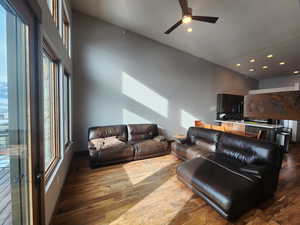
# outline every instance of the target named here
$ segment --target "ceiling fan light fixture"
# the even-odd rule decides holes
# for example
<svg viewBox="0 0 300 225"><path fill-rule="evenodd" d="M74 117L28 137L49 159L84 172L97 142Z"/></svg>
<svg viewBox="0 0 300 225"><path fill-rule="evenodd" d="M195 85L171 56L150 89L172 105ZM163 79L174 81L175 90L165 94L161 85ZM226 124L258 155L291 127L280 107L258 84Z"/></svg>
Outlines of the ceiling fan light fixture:
<svg viewBox="0 0 300 225"><path fill-rule="evenodd" d="M192 21L192 17L189 15L185 15L184 17L183 15L182 21L184 24L188 24L189 23Z"/></svg>
<svg viewBox="0 0 300 225"><path fill-rule="evenodd" d="M299 70L297 70L292 73L296 74L299 74L300 72Z"/></svg>
<svg viewBox="0 0 300 225"><path fill-rule="evenodd" d="M168 29L165 33L165 34L169 34L172 32L181 25L184 24L188 24L192 22L192 20L200 22L215 24L219 18L220 17L202 16L196 16L192 14L192 7L191 9L188 5L188 0L178 0L181 8L182 14L182 16L180 20Z"/></svg>

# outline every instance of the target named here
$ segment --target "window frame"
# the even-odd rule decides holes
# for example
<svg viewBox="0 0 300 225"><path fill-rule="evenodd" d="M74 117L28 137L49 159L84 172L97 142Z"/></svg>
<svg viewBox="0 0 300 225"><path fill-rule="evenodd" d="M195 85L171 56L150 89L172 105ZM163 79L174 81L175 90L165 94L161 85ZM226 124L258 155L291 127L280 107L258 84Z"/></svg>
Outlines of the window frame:
<svg viewBox="0 0 300 225"><path fill-rule="evenodd" d="M64 1L63 3L62 18L62 35L63 45L67 50L69 57L71 57L71 49L70 51L71 43L71 24L67 9L67 8Z"/></svg>
<svg viewBox="0 0 300 225"><path fill-rule="evenodd" d="M41 45L42 47L41 29L41 8L37 1L33 0L19 1L21 0L11 0L7 1L2 1L0 4L4 5L9 9L13 10L23 21L24 23L28 25L28 35L29 40L28 51L28 66L29 74L28 81L29 85L28 96L28 115L30 115L29 121L30 131L29 139L31 150L29 154L30 160L29 159L30 175L21 177L21 180L27 180L30 184L30 193L29 197L31 202L30 207L30 224L45 224L45 210L44 197L43 193L45 188L44 183L44 171L43 154L40 148L41 133L40 132L40 99L38 98L40 90L40 80L42 68ZM20 181L16 179L13 184L17 186Z"/></svg>
<svg viewBox="0 0 300 225"><path fill-rule="evenodd" d="M64 151L66 151L71 144L72 143L71 126L71 101L72 97L71 86L71 75L65 71L63 77L62 91L63 111L62 115L63 133L63 141ZM67 125L68 135L67 142L65 139L65 110L64 106L67 104L67 109L68 121ZM67 85L67 103L65 101L65 79L66 77Z"/></svg>
<svg viewBox="0 0 300 225"><path fill-rule="evenodd" d="M59 28L59 0L51 0L47 0L48 9L49 9L51 15L52 15L55 25ZM49 5L49 1L51 2L51 5Z"/></svg>
<svg viewBox="0 0 300 225"><path fill-rule="evenodd" d="M51 126L53 130L51 132L54 138L54 140L51 146L52 147L54 147L54 157L48 167L44 166L45 174L45 178L46 182L48 181L59 162L61 158L60 144L60 119L59 121L60 116L60 112L59 79L59 62L55 56L53 52L45 40L44 39L43 44L42 54L44 57L44 53L52 63L52 70L55 73L51 75L51 78L53 78L53 86L54 90L52 90L51 99L52 97L52 102L54 103L51 107ZM42 112L44 116L44 96L42 92ZM43 133L42 139L44 155L45 155L44 140L44 135ZM43 79L44 73L42 76L42 82L43 84ZM43 123L44 125L44 121L43 119ZM45 158L44 156L44 160L45 162Z"/></svg>

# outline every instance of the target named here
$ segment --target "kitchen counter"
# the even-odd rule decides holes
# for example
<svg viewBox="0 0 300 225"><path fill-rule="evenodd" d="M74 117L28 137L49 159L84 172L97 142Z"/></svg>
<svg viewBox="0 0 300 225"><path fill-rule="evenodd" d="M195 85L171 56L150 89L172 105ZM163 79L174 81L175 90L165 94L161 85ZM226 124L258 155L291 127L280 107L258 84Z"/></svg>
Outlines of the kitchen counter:
<svg viewBox="0 0 300 225"><path fill-rule="evenodd" d="M280 129L284 127L281 125L272 124L262 123L255 122L239 121L223 120L215 120L215 122L222 123L227 123L238 124L248 126L264 128L269 129Z"/></svg>

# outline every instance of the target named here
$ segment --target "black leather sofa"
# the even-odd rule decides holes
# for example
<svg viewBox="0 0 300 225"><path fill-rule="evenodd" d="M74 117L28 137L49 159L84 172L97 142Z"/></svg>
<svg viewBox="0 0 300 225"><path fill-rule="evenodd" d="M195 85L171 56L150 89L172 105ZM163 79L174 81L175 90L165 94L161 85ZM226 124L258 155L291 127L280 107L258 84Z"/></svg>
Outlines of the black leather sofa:
<svg viewBox="0 0 300 225"><path fill-rule="evenodd" d="M248 210L258 205L259 203L272 196L276 190L282 159L282 155L275 145L240 136L229 134L207 129L193 127L188 130L186 139L178 140L172 143L171 148L173 154L184 161L177 169L178 178L196 193L209 203L218 212L227 219L231 220L240 216Z"/></svg>
<svg viewBox="0 0 300 225"><path fill-rule="evenodd" d="M156 124L131 124L129 125L103 126L93 127L89 128L88 133L88 141L89 157L90 167L93 168L105 165L126 162L134 160L144 159L154 157L165 155L170 153L169 142L164 138L160 138L163 136L159 136L158 128ZM94 139L111 137L115 136L124 142L120 145L115 146L101 150L97 150L91 142Z"/></svg>

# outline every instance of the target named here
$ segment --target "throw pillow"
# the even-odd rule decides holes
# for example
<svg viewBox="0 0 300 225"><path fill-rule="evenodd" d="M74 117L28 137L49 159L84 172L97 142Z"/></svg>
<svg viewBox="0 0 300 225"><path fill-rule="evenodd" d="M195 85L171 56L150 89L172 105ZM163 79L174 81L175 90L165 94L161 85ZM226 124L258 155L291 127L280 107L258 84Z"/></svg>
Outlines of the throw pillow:
<svg viewBox="0 0 300 225"><path fill-rule="evenodd" d="M91 142L95 147L97 151L105 149L116 146L120 145L125 144L125 143L119 140L116 136L111 136L113 137L99 138L91 140Z"/></svg>
<svg viewBox="0 0 300 225"><path fill-rule="evenodd" d="M165 141L167 139L165 137L160 135L161 136L157 136L152 140L159 142Z"/></svg>

